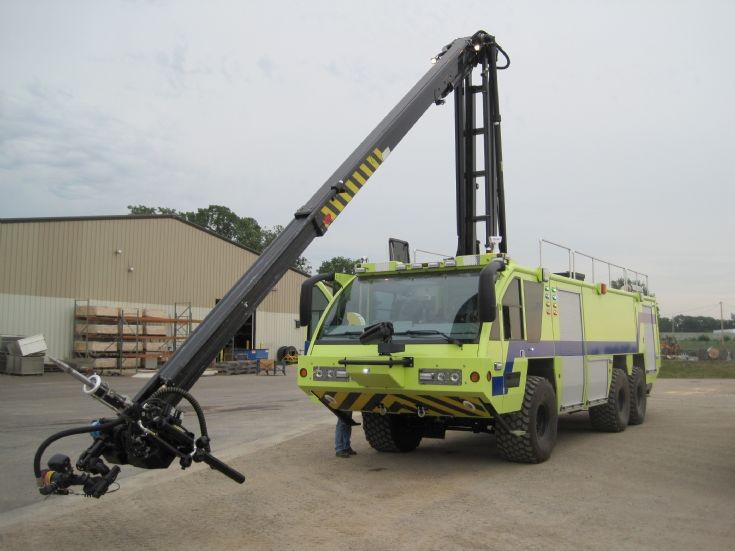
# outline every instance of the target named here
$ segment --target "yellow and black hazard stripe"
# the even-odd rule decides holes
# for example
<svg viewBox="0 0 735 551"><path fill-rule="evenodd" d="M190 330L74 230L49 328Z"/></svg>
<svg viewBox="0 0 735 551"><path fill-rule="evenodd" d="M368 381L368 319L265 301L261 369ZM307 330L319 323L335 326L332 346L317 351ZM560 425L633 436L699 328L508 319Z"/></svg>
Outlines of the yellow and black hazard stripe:
<svg viewBox="0 0 735 551"><path fill-rule="evenodd" d="M341 191L337 192L334 197L321 207L320 211L322 215L321 222L321 226L325 229L327 229L372 175L376 169L377 170L384 160L383 153L376 147L355 169L350 176L343 181L344 186Z"/></svg>
<svg viewBox="0 0 735 551"><path fill-rule="evenodd" d="M445 416L486 418L491 417L480 398L474 397L462 397L375 393L353 392L314 391L314 395L331 409L345 411L357 411L381 413L408 413L417 414L421 410L422 414L433 416Z"/></svg>

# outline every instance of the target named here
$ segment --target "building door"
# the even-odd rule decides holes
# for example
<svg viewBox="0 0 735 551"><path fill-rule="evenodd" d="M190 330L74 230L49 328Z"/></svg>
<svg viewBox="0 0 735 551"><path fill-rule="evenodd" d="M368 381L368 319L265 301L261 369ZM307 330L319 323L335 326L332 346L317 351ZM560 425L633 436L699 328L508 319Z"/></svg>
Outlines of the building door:
<svg viewBox="0 0 735 551"><path fill-rule="evenodd" d="M222 351L222 356L227 360L238 359L235 355L238 350L246 350L255 348L255 313L247 318L243 324L236 332ZM222 299L215 299L215 305Z"/></svg>

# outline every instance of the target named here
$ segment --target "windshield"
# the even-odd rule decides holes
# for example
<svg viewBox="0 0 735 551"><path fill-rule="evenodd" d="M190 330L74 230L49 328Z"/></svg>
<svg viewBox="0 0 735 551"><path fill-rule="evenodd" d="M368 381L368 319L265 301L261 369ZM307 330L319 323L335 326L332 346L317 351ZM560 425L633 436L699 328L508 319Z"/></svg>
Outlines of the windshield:
<svg viewBox="0 0 735 551"><path fill-rule="evenodd" d="M317 338L319 343L341 343L358 340L365 327L377 322L388 321L393 323L395 333L393 340L399 342L447 342L448 338L462 342L476 342L480 328L477 299L478 285L478 273L474 271L410 275L406 274L355 279L340 295L329 311Z"/></svg>

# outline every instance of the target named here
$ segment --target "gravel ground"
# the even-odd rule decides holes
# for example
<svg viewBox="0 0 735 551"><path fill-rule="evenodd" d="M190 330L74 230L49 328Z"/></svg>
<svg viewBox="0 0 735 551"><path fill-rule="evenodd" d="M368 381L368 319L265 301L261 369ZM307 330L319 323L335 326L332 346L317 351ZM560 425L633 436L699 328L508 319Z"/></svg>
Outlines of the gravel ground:
<svg viewBox="0 0 735 551"><path fill-rule="evenodd" d="M592 432L586 413L561 417L558 444L549 462L534 466L507 464L498 457L493 436L453 433L445 440L427 440L411 454L379 454L368 447L358 427L352 438L358 455L345 460L333 457L333 419L285 385L293 384L292 375L277 380L247 376L227 378L227 387L258 384L254 391L265 405L268 393L294 398L293 405L259 418L259 436L228 447L220 455L249 477L242 486L200 465L184 472L173 469L128 476L119 491L98 500L56 496L29 506L13 508L0 515L0 547L4 549L172 549L442 549L492 548L497 549L581 548L614 549L732 549L735 536L735 380L659 380L649 400L646 422L616 435ZM221 412L209 422L235 428L248 411ZM279 424L290 407L304 412L290 425ZM205 394L214 392L220 383L201 381Z"/></svg>

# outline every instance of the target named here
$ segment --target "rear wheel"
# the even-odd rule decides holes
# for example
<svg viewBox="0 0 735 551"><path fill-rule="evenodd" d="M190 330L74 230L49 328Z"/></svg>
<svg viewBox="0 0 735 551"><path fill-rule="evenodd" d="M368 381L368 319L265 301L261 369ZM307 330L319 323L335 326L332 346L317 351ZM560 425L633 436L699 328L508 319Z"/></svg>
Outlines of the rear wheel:
<svg viewBox="0 0 735 551"><path fill-rule="evenodd" d="M613 369L609 392L607 401L603 404L589 408L589 413L592 426L597 430L607 432L619 432L624 431L629 422L631 409L630 400L630 387L627 375L623 369Z"/></svg>
<svg viewBox="0 0 735 551"><path fill-rule="evenodd" d="M645 418L647 401L647 390L644 370L640 367L634 367L631 376L629 377L630 395L630 410L629 425L638 425L643 423Z"/></svg>
<svg viewBox="0 0 735 551"><path fill-rule="evenodd" d="M554 390L550 383L545 378L536 376L528 376L521 410L513 413L504 415L503 419L511 431L519 431L519 433L508 432L499 425L496 425L498 449L503 457L509 461L525 463L540 463L549 458L555 445L557 437L557 424L558 420L556 399Z"/></svg>
<svg viewBox="0 0 735 551"><path fill-rule="evenodd" d="M380 452L407 452L412 451L418 447L423 437L423 428L418 421L407 415L385 415L363 412L362 415L364 432L367 440L371 447Z"/></svg>

